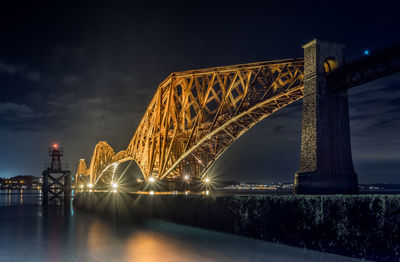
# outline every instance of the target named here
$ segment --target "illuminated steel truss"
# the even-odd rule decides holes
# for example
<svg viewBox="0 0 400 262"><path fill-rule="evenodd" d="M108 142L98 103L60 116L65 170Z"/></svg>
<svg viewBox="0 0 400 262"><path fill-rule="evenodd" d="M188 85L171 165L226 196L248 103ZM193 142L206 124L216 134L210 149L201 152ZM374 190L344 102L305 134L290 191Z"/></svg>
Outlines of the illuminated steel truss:
<svg viewBox="0 0 400 262"><path fill-rule="evenodd" d="M80 159L79 162L76 175L76 184L86 184L87 181L85 181L87 177L88 172L86 163L84 159Z"/></svg>
<svg viewBox="0 0 400 262"><path fill-rule="evenodd" d="M218 157L239 137L257 123L281 108L303 97L303 79L304 63L303 59L288 59L283 60L219 67L173 73L160 84L143 117L127 149L116 154L112 148L105 142L98 143L95 148L89 169L77 171L90 176L91 183L96 183L103 172L118 163L130 160L134 160L140 168L143 175L146 180L151 176L173 179L181 178L185 174L195 177L201 178ZM80 167L85 167L80 162Z"/></svg>

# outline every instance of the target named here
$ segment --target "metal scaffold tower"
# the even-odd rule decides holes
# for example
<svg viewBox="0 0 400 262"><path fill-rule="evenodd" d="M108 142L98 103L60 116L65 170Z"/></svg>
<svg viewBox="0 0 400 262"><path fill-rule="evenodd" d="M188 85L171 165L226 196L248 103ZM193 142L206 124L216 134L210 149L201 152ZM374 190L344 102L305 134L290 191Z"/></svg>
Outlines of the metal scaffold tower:
<svg viewBox="0 0 400 262"><path fill-rule="evenodd" d="M71 193L71 174L70 170L63 170L62 167L60 158L63 156L63 148L57 144L53 144L49 149L49 155L52 159L51 164L48 168L43 171L43 184L42 188L43 192L43 204L47 205L49 200L52 201L58 201L60 204L63 203L66 205L70 205Z"/></svg>

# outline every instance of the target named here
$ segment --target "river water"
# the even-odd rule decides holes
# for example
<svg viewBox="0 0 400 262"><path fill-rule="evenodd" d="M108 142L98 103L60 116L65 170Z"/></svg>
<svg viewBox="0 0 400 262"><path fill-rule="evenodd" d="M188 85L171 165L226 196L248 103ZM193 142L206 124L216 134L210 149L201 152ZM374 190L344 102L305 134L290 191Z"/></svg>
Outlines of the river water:
<svg viewBox="0 0 400 262"><path fill-rule="evenodd" d="M0 261L124 261L147 262L160 261L164 262L191 261L322 261L357 261L355 259L263 241L217 232L155 220L150 220L141 225L131 226L115 224L99 218L78 212L72 209L66 210L62 208L52 207L44 208L41 204L41 196L39 191L0 190Z"/></svg>

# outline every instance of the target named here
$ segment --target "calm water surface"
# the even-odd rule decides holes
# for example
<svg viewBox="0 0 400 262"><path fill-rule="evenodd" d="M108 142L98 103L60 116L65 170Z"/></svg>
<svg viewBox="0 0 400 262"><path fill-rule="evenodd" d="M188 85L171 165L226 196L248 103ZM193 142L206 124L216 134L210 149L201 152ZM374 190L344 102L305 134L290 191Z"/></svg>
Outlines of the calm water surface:
<svg viewBox="0 0 400 262"><path fill-rule="evenodd" d="M357 261L354 259L262 241L155 220L151 220L136 226L117 225L98 218L70 210L66 210L54 207L45 209L41 204L40 192L34 191L10 191L0 190L0 261L124 261L147 262L160 261L164 262L175 261L309 261Z"/></svg>

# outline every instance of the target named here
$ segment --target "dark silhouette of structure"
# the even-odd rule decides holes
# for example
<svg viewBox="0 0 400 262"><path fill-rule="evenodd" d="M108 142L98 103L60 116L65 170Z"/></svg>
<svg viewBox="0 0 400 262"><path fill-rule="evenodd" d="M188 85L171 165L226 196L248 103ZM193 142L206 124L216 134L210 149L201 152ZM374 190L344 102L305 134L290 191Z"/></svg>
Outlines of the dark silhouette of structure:
<svg viewBox="0 0 400 262"><path fill-rule="evenodd" d="M295 189L298 193L307 192L333 192L354 193L358 191L358 183L357 176L353 167L350 138L349 117L348 100L347 89L336 91L329 90L326 76L334 72L337 68L343 64L343 50L344 46L336 43L315 40L303 46L304 50L304 86L302 132L300 164L300 168L299 172L295 174Z"/></svg>
<svg viewBox="0 0 400 262"><path fill-rule="evenodd" d="M63 148L59 147L57 143L48 148L49 150L49 155L52 158L50 166L42 172L43 178L43 184L42 188L43 192L43 204L47 205L49 200L57 200L61 203L64 203L66 206L70 204L71 196L71 172L68 170L63 170L61 163L61 156L63 156Z"/></svg>

